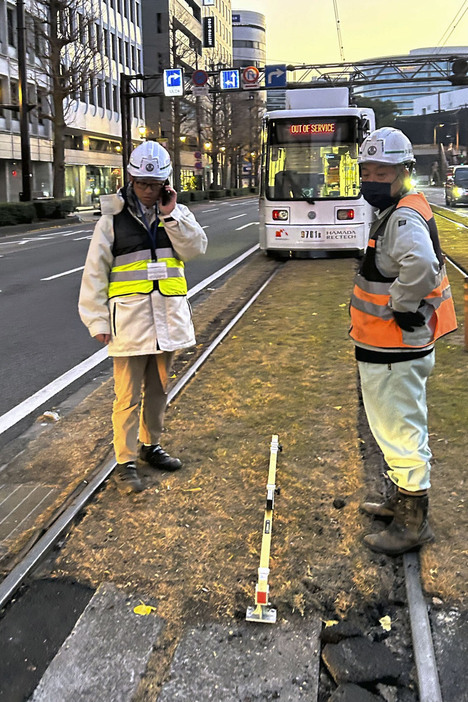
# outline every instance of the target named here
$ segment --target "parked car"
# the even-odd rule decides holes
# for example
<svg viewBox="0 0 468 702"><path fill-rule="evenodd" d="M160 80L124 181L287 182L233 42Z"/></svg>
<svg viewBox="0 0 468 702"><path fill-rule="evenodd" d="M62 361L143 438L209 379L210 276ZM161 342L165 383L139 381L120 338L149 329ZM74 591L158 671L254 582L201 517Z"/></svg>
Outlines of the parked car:
<svg viewBox="0 0 468 702"><path fill-rule="evenodd" d="M447 174L447 179L445 185L445 200L447 206L454 206L460 204L468 204L468 166L458 166L453 169L453 174Z"/></svg>

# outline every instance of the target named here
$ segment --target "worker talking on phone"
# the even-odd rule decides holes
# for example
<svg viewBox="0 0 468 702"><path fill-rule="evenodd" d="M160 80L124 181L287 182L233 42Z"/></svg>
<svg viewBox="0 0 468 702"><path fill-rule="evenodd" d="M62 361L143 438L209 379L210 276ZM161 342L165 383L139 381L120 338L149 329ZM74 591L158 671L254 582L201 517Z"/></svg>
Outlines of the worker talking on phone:
<svg viewBox="0 0 468 702"><path fill-rule="evenodd" d="M117 464L113 477L120 491L127 493L143 491L143 484L137 472L137 458L158 469L173 471L182 467L181 461L168 455L160 445L167 400L167 377L175 350L193 346L195 340L183 263L203 253L208 245L206 235L187 207L177 203L177 192L169 185L172 168L169 153L158 142L146 141L133 150L127 168L130 182L116 194L101 197L101 217L95 226L84 269L79 300L80 317L92 336L107 346L114 363L114 384L115 396L112 418L114 434L114 447Z"/></svg>

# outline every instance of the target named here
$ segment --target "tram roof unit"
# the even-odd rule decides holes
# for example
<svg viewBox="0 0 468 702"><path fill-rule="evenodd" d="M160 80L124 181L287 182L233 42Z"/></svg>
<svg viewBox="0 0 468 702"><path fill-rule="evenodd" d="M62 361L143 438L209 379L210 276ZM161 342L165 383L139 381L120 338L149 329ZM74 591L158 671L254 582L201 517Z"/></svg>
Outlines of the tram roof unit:
<svg viewBox="0 0 468 702"><path fill-rule="evenodd" d="M339 87L337 88L312 88L286 91L286 108L281 110L275 110L266 113L266 117L270 119L305 117L313 115L319 117L338 116L360 116L369 112L369 108L358 107L349 105L349 92L348 88Z"/></svg>
<svg viewBox="0 0 468 702"><path fill-rule="evenodd" d="M321 117L327 117L332 116L336 117L345 116L358 116L367 115L369 112L369 108L353 106L346 108L313 108L292 110L288 109L271 111L266 113L265 117L269 119L293 118L308 117L312 116Z"/></svg>

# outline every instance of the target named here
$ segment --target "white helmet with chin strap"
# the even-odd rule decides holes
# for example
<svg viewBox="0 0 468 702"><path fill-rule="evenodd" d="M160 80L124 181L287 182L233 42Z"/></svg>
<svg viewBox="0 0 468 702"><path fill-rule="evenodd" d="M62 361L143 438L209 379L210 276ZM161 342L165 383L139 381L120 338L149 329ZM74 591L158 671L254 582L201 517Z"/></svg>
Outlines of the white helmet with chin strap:
<svg viewBox="0 0 468 702"><path fill-rule="evenodd" d="M415 162L412 145L410 141L402 131L391 127L382 127L372 132L363 142L360 148L358 163L379 163L387 165L398 165L402 164L410 166Z"/></svg>
<svg viewBox="0 0 468 702"><path fill-rule="evenodd" d="M151 141L145 141L134 149L131 154L127 168L127 173L135 177L139 177L152 178L164 181L169 178L172 172L171 162L169 153L162 145L157 142Z"/></svg>

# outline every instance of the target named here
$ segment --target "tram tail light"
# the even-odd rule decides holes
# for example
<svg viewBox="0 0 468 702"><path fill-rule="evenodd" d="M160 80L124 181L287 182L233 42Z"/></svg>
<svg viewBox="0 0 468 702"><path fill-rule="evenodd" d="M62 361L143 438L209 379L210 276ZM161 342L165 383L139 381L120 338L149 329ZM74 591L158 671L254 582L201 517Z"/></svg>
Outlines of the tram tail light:
<svg viewBox="0 0 468 702"><path fill-rule="evenodd" d="M340 220L353 220L355 216L355 213L354 209L338 209L337 212L337 219Z"/></svg>
<svg viewBox="0 0 468 702"><path fill-rule="evenodd" d="M273 220L277 220L284 221L288 220L289 215L288 210L284 209L274 209L272 212L272 216Z"/></svg>

